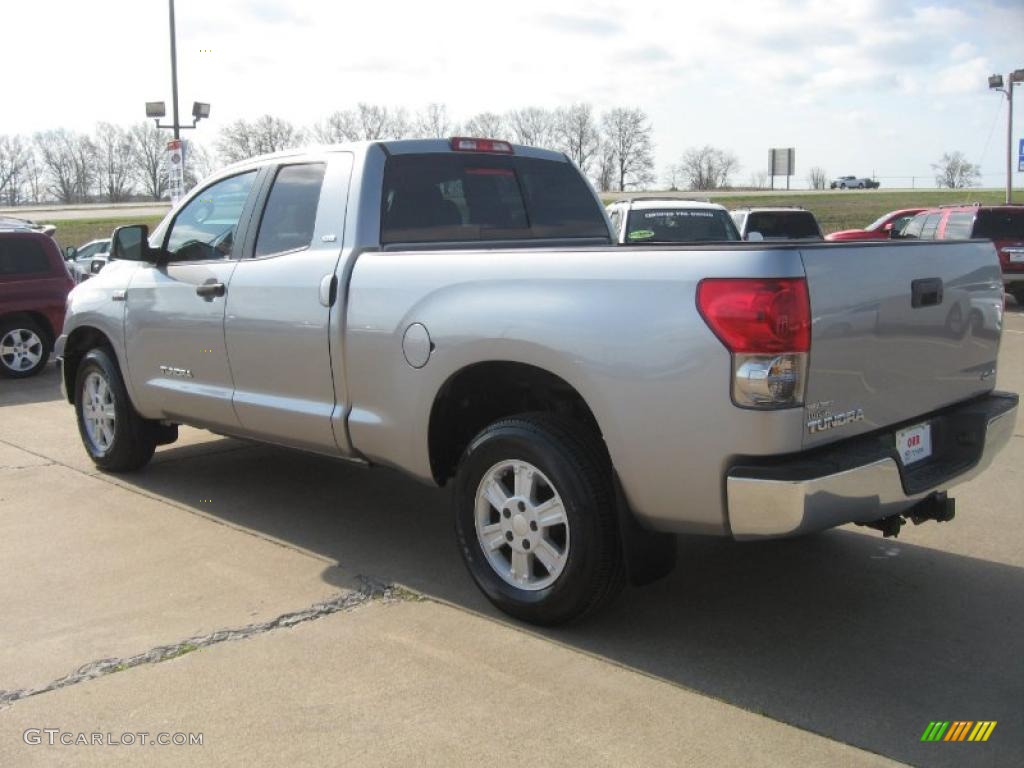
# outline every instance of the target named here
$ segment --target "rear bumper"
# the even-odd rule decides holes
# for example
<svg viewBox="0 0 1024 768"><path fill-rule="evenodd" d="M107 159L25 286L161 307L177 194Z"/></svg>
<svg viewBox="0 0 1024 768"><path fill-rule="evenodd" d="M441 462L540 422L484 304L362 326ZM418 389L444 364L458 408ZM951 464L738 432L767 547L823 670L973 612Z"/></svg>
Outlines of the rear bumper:
<svg viewBox="0 0 1024 768"><path fill-rule="evenodd" d="M767 461L739 461L727 472L726 487L729 521L733 537L743 539L786 537L816 531L852 522L870 522L901 513L932 492L969 480L984 470L1013 435L1019 396L1009 393L995 393L918 418L909 423L929 422L932 426L933 456L910 467L902 467L895 449L895 432L904 425L837 443L816 450Z"/></svg>

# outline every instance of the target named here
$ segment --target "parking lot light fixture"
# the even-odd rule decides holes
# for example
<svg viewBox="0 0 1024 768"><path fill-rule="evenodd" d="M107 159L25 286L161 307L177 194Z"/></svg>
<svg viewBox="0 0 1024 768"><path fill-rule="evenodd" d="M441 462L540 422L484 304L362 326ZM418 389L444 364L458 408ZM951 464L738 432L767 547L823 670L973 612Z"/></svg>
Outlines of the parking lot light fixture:
<svg viewBox="0 0 1024 768"><path fill-rule="evenodd" d="M993 74L988 77L988 86L991 90L1003 93L1007 99L1008 116L1007 121L1006 185L1005 198L1006 205L1012 203L1013 146L1013 98L1014 86L1024 81L1024 69L1016 69L1008 74L1005 79L1001 74Z"/></svg>

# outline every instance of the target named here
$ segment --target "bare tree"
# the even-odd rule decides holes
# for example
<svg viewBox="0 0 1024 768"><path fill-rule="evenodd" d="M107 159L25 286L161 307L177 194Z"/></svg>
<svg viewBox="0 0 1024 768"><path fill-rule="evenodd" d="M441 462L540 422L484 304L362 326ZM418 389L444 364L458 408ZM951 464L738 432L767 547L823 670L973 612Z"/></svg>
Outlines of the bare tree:
<svg viewBox="0 0 1024 768"><path fill-rule="evenodd" d="M94 142L96 149L97 173L99 185L103 195L111 202L120 202L128 198L133 190L132 138L125 129L106 122L102 122L97 125Z"/></svg>
<svg viewBox="0 0 1024 768"><path fill-rule="evenodd" d="M132 160L137 181L142 187L145 194L156 200L162 199L167 187L164 166L168 138L154 125L149 122L141 122L132 126L129 130Z"/></svg>
<svg viewBox="0 0 1024 768"><path fill-rule="evenodd" d="M604 141L613 151L616 170L615 184L618 191L624 191L630 187L642 188L654 180L652 148L652 128L645 113L639 108L614 108L602 116L602 125Z"/></svg>
<svg viewBox="0 0 1024 768"><path fill-rule="evenodd" d="M828 188L829 182L826 170L820 167L816 166L810 169L807 177L807 181L810 188L816 190L823 190Z"/></svg>
<svg viewBox="0 0 1024 768"><path fill-rule="evenodd" d="M937 186L952 189L961 189L976 186L980 180L980 166L969 162L959 150L951 153L944 153L940 161L932 164L932 168L936 172L935 179Z"/></svg>
<svg viewBox="0 0 1024 768"><path fill-rule="evenodd" d="M508 132L504 118L499 114L491 112L482 112L469 119L465 126L465 133L471 136L480 138L507 139Z"/></svg>
<svg viewBox="0 0 1024 768"><path fill-rule="evenodd" d="M617 166L617 157L615 146L607 141L603 141L597 150L596 163L596 182L598 189L603 193L615 190L615 185Z"/></svg>
<svg viewBox="0 0 1024 768"><path fill-rule="evenodd" d="M315 141L326 144L332 144L359 140L359 127L356 114L351 110L336 111L323 120L314 125L311 131Z"/></svg>
<svg viewBox="0 0 1024 768"><path fill-rule="evenodd" d="M335 111L323 121L313 126L312 136L321 143L336 143L353 141L403 138L411 133L413 129L404 108L390 108L385 106L365 103L359 103L354 110Z"/></svg>
<svg viewBox="0 0 1024 768"><path fill-rule="evenodd" d="M215 165L211 153L201 144L193 140L187 140L185 146L184 186L186 191L192 188L215 170Z"/></svg>
<svg viewBox="0 0 1024 768"><path fill-rule="evenodd" d="M728 186L730 176L735 173L739 166L737 158L731 153L713 147L709 145L702 147L689 149L683 154L680 164L680 170L689 187L695 190L711 190Z"/></svg>
<svg viewBox="0 0 1024 768"><path fill-rule="evenodd" d="M600 137L593 114L592 107L586 103L579 103L555 110L554 119L555 148L563 152L586 174L600 146Z"/></svg>
<svg viewBox="0 0 1024 768"><path fill-rule="evenodd" d="M415 117L413 130L417 136L425 138L447 138L457 133L456 124L450 119L446 105L438 103L430 103Z"/></svg>
<svg viewBox="0 0 1024 768"><path fill-rule="evenodd" d="M536 107L528 107L522 109L509 111L506 116L506 121L510 129L512 140L518 143L526 145L549 148L555 146L555 115L551 111Z"/></svg>
<svg viewBox="0 0 1024 768"><path fill-rule="evenodd" d="M685 180L685 176L681 168L678 164L674 164L667 167L664 178L666 185L670 191L678 191Z"/></svg>
<svg viewBox="0 0 1024 768"><path fill-rule="evenodd" d="M762 189L767 187L769 175L766 170L758 170L751 173L750 182L751 186L755 188Z"/></svg>
<svg viewBox="0 0 1024 768"><path fill-rule="evenodd" d="M217 145L217 150L222 159L227 163L235 162L259 155L291 148L301 143L302 133L286 120L269 115L265 115L250 122L240 118L222 128Z"/></svg>
<svg viewBox="0 0 1024 768"><path fill-rule="evenodd" d="M32 157L32 146L17 135L12 136L0 135L0 200L10 205L15 205L21 202L29 163Z"/></svg>
<svg viewBox="0 0 1024 768"><path fill-rule="evenodd" d="M95 176L95 148L88 136L73 133L62 128L34 134L41 164L45 175L47 192L62 203L80 202L87 199Z"/></svg>

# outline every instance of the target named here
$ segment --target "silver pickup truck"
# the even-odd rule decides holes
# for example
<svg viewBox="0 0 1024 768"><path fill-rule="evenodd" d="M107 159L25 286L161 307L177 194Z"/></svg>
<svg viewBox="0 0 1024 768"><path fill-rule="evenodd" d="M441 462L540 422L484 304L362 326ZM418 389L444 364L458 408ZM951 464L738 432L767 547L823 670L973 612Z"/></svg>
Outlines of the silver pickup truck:
<svg viewBox="0 0 1024 768"><path fill-rule="evenodd" d="M261 157L226 169L197 187L150 235L142 225L115 230L111 265L72 292L57 352L85 448L101 470L136 471L185 424L368 465L389 465L431 484L451 484L459 548L475 581L496 606L524 620L550 624L580 617L606 602L626 580L644 584L673 567L675 533L706 534L746 539L789 536L854 522L896 533L905 518L947 520L954 506L943 490L983 469L1012 435L1018 396L993 391L1004 308L999 263L989 242L749 243L702 245L613 245L605 212L589 184L562 154L489 140L457 139L361 143Z"/></svg>

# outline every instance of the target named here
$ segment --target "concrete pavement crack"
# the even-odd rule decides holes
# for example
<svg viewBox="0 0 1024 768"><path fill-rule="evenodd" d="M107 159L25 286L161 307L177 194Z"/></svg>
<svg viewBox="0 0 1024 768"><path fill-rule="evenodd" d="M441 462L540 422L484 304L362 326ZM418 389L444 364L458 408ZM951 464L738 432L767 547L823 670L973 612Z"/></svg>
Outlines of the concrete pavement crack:
<svg viewBox="0 0 1024 768"><path fill-rule="evenodd" d="M337 613L348 612L373 600L386 603L418 599L414 593L395 585L360 576L361 588L352 592L341 594L298 611L282 614L273 619L240 627L216 630L207 634L195 636L170 644L157 646L146 651L129 657L100 659L81 666L73 672L40 687L9 690L0 689L0 711L17 701L44 693L57 690L145 664L154 664L221 643L242 640L279 629L286 629Z"/></svg>

